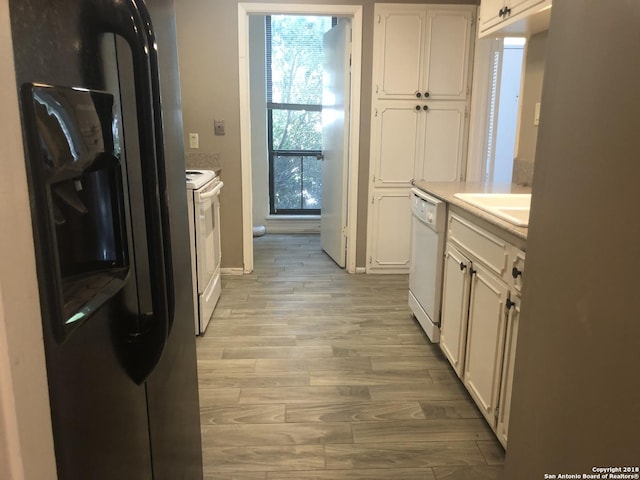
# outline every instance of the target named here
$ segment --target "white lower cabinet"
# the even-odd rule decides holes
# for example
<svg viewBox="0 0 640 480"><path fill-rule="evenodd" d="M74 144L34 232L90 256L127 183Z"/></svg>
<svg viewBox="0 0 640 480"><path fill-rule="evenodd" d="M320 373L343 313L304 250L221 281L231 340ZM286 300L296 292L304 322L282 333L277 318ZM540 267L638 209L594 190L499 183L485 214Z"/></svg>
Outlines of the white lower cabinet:
<svg viewBox="0 0 640 480"><path fill-rule="evenodd" d="M509 291L507 286L480 264L474 264L474 269L471 273L471 285L469 305L469 312L463 381L467 389L489 423L494 425L499 394L504 346L506 315L505 306Z"/></svg>
<svg viewBox="0 0 640 480"><path fill-rule="evenodd" d="M410 253L410 236L407 232L411 232L410 190L400 189L382 189L372 190L369 221L370 225L368 242L370 247L366 273L405 273L409 271Z"/></svg>
<svg viewBox="0 0 640 480"><path fill-rule="evenodd" d="M444 293L442 304L440 347L458 375L462 379L464 361L471 279L469 272L472 268L472 262L451 245L447 245L445 256L444 267L443 287Z"/></svg>
<svg viewBox="0 0 640 480"><path fill-rule="evenodd" d="M520 290L523 279L525 252L468 219L451 212L448 219L448 236L445 258L440 347L501 442L506 447L508 432L510 405L520 306Z"/></svg>
<svg viewBox="0 0 640 480"><path fill-rule="evenodd" d="M510 298L511 306L507 320L507 325L505 341L504 356L499 403L500 407L497 416L496 435L505 448L507 444L510 411L516 348L516 344L519 325L520 311L520 296L515 295Z"/></svg>

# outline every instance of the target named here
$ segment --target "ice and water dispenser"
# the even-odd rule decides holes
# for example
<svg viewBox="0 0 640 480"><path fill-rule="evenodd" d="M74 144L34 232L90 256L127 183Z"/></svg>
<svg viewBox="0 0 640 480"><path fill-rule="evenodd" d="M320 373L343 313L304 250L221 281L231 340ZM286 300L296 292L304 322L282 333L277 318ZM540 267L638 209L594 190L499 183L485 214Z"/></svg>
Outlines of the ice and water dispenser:
<svg viewBox="0 0 640 480"><path fill-rule="evenodd" d="M29 158L27 169L30 184L35 243L42 303L53 321L56 338L61 342L75 326L80 324L98 309L122 287L129 272L129 260L121 164L119 157L119 141L113 113L114 97L106 92L33 84L24 87L22 92L24 122L27 127Z"/></svg>

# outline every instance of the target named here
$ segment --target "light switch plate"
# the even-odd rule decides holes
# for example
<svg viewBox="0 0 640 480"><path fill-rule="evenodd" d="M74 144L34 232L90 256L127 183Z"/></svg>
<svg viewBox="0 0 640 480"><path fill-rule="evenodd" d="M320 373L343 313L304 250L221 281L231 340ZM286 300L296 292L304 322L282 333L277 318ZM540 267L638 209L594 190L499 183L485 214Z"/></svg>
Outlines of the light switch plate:
<svg viewBox="0 0 640 480"><path fill-rule="evenodd" d="M215 135L225 135L225 125L224 120L214 120L214 131Z"/></svg>
<svg viewBox="0 0 640 480"><path fill-rule="evenodd" d="M193 149L198 149L199 147L199 134L197 133L189 133L189 147Z"/></svg>

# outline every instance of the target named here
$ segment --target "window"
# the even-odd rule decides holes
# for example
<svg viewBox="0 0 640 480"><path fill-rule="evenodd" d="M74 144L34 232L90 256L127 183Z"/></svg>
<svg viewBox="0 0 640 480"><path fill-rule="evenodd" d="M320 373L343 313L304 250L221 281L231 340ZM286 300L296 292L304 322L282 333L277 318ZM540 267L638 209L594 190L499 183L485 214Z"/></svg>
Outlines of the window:
<svg viewBox="0 0 640 480"><path fill-rule="evenodd" d="M321 210L322 176L322 164L319 160L322 152L322 118L323 34L334 26L336 19L331 17L274 15L266 17L266 73L269 167L270 213L276 215L319 215Z"/></svg>
<svg viewBox="0 0 640 480"><path fill-rule="evenodd" d="M518 109L525 39L517 37L498 39L493 41L491 52L491 76L489 86L489 105L488 109L484 180L499 183L510 183L512 178L513 165L518 117Z"/></svg>

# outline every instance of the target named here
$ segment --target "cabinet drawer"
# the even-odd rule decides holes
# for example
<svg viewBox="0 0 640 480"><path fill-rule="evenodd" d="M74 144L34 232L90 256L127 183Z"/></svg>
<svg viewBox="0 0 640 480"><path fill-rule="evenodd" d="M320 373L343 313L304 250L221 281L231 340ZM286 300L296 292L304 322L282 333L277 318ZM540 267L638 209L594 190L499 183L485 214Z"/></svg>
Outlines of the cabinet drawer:
<svg viewBox="0 0 640 480"><path fill-rule="evenodd" d="M483 229L452 213L449 218L448 233L448 238L457 244L495 273L498 277L503 277L507 272L508 257L510 246L508 243Z"/></svg>

